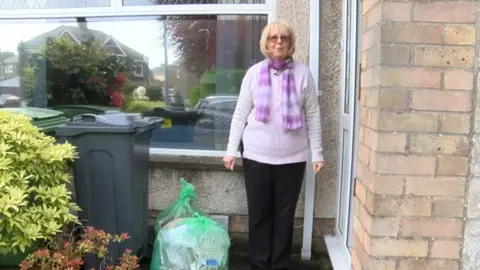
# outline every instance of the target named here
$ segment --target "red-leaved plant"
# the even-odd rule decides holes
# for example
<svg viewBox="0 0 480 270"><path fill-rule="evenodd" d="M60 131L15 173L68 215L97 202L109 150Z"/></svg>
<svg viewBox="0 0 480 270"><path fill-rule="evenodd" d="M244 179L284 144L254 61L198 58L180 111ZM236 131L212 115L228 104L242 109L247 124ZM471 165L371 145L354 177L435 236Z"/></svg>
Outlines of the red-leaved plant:
<svg viewBox="0 0 480 270"><path fill-rule="evenodd" d="M77 240L70 234L66 239L64 234L62 238L63 245L53 244L44 249L39 249L27 257L20 265L20 270L80 270L83 264L83 259L86 254L95 254L103 261L100 270L131 270L139 268L137 262L138 258L131 254L131 250L125 250L120 259L119 264L115 265L108 262L108 246L111 241L121 243L130 237L126 234L116 235L112 235L101 230L95 229L91 227L87 227Z"/></svg>

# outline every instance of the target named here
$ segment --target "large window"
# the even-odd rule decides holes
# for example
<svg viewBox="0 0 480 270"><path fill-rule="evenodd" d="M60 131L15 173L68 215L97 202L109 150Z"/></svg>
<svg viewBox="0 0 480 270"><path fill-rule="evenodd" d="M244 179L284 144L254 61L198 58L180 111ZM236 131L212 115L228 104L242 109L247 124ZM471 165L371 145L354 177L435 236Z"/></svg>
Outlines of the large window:
<svg viewBox="0 0 480 270"><path fill-rule="evenodd" d="M0 0L0 9L53 9L70 8L93 7L106 7L110 6L110 0ZM124 6L133 6L156 5L180 5L203 4L265 4L265 0L120 0Z"/></svg>
<svg viewBox="0 0 480 270"><path fill-rule="evenodd" d="M10 102L1 106L18 106L39 107L64 111L69 118L80 113L100 113L105 110L112 109L164 117L165 121L153 131L152 146L156 148L210 150L225 150L232 116L236 103L242 78L249 67L262 59L258 44L262 29L267 23L267 15L181 15L163 16L81 17L37 19L0 20L0 29L3 37L0 41L0 67L4 65L5 74L0 77L0 95L14 96L18 102ZM6 70L16 72L7 74Z"/></svg>
<svg viewBox="0 0 480 270"><path fill-rule="evenodd" d="M177 4L175 5L182 4L264 4L266 0L123 0L123 4L127 6L144 5L166 5Z"/></svg>
<svg viewBox="0 0 480 270"><path fill-rule="evenodd" d="M69 8L92 7L106 7L110 5L110 0L0 0L0 9L9 9L13 10L18 9L40 9Z"/></svg>

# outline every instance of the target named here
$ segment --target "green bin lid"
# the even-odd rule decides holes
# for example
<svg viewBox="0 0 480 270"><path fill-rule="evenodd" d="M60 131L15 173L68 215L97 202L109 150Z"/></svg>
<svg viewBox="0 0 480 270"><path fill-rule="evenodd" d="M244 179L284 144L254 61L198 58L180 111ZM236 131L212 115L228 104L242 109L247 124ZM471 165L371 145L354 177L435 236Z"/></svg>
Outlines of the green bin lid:
<svg viewBox="0 0 480 270"><path fill-rule="evenodd" d="M1 110L6 110L15 113L22 114L32 119L32 124L38 127L43 132L47 133L55 131L56 127L67 123L69 119L65 117L63 112L43 108L29 107L17 107L13 108L4 108L0 109Z"/></svg>
<svg viewBox="0 0 480 270"><path fill-rule="evenodd" d="M59 106L54 106L49 108L51 109L62 112L64 113L66 117L71 118L78 115L85 114L103 114L108 111L118 110L118 108L98 105L57 105Z"/></svg>

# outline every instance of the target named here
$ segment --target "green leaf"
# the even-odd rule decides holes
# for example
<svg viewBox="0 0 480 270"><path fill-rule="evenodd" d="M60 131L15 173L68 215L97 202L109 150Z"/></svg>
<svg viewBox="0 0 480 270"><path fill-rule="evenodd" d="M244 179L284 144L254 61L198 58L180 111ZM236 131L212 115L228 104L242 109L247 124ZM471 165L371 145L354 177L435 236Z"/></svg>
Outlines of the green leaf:
<svg viewBox="0 0 480 270"><path fill-rule="evenodd" d="M76 156L75 148L69 145L60 145L56 143L54 138L44 134L36 127L32 125L29 118L25 116L5 111L0 111L0 164L0 253L15 253L24 250L40 239L51 239L62 227L71 222L78 222L77 217L66 213L79 207L72 202L71 195L65 184L70 178L68 163L72 161Z"/></svg>

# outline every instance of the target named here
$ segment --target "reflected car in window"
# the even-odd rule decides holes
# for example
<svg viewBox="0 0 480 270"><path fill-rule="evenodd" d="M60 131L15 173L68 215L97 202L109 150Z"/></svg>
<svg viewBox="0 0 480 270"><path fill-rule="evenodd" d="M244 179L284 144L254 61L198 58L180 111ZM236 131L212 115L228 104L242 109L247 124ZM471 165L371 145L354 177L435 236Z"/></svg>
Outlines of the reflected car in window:
<svg viewBox="0 0 480 270"><path fill-rule="evenodd" d="M0 108L15 107L22 107L23 105L22 99L19 97L14 95L8 94L4 94L0 95Z"/></svg>
<svg viewBox="0 0 480 270"><path fill-rule="evenodd" d="M196 142L208 145L213 149L224 150L225 146L228 142L228 138L233 114L239 97L235 95L215 95L200 100L193 109L200 114L200 118L196 122L194 134L194 139Z"/></svg>

